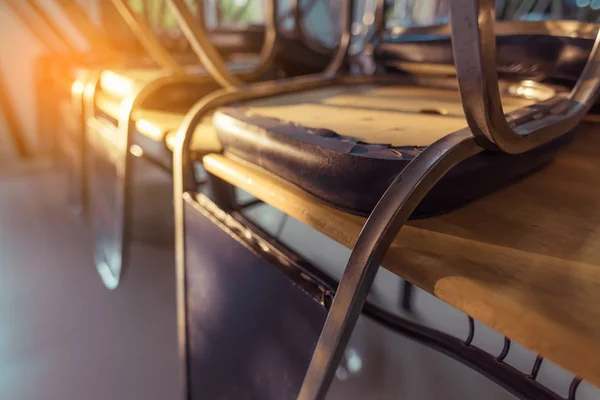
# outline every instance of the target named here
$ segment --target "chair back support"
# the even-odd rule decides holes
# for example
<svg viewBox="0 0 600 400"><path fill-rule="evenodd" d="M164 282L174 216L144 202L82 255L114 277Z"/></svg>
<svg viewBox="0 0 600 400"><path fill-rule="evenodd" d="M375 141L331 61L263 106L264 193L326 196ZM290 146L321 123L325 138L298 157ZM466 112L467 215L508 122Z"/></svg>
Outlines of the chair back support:
<svg viewBox="0 0 600 400"><path fill-rule="evenodd" d="M507 121L502 108L496 66L496 46L494 30L494 0L452 0L450 4L453 54L456 65L460 90L466 117L470 128L480 144L510 153L521 153L539 146L567 133L577 125L596 100L600 87L600 54L598 50L600 35L598 35L585 68L574 88L568 97L559 96L511 116L512 120ZM515 127L517 117L521 122Z"/></svg>

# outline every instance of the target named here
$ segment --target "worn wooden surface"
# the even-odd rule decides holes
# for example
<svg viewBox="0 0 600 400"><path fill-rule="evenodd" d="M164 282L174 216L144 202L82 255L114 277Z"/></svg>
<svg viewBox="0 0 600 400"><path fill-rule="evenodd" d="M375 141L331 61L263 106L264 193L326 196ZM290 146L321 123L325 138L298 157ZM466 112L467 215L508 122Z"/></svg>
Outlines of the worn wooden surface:
<svg viewBox="0 0 600 400"><path fill-rule="evenodd" d="M401 231L386 255L383 266L521 344L595 384L600 386L600 178L600 126L587 123L573 144L563 151L552 164L512 185L455 211L439 217L409 222ZM204 165L209 172L249 192L255 196L349 247L353 246L366 219L342 212L324 204L307 193L256 167L219 155L210 155L204 158Z"/></svg>
<svg viewBox="0 0 600 400"><path fill-rule="evenodd" d="M133 114L136 121L136 127L138 131L148 137L158 141L165 141L168 148L172 151L176 142L177 131L180 127L185 115L181 113L162 111L144 109L140 109ZM193 136L192 143L192 148L196 153L203 154L221 151L221 145L217 138L215 130L212 127L211 120L212 116L208 116L197 127ZM121 111L121 104L118 99L101 92L96 95L96 103L97 107L115 119L119 118Z"/></svg>

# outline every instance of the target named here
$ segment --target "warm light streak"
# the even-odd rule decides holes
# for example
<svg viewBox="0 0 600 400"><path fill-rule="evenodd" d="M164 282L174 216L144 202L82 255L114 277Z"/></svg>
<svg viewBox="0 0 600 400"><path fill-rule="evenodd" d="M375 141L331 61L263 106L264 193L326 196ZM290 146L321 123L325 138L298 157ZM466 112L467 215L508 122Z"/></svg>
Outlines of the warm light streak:
<svg viewBox="0 0 600 400"><path fill-rule="evenodd" d="M138 131L159 141L162 137L162 131L159 127L148 121L143 119L141 119L136 122L136 127Z"/></svg>
<svg viewBox="0 0 600 400"><path fill-rule="evenodd" d="M134 89L133 84L131 80L111 71L104 71L102 75L100 82L101 87L106 91L120 97L124 97L128 96L132 94Z"/></svg>
<svg viewBox="0 0 600 400"><path fill-rule="evenodd" d="M72 84L71 89L72 93L76 95L79 95L83 93L85 86L81 81L77 80L75 80Z"/></svg>

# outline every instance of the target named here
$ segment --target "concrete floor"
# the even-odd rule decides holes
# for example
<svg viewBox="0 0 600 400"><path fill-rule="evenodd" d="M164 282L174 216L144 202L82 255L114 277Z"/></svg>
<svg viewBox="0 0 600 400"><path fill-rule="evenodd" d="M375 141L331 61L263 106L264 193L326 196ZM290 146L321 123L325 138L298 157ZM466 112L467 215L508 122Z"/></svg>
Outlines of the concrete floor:
<svg viewBox="0 0 600 400"><path fill-rule="evenodd" d="M110 292L103 287L91 261L91 241L84 223L66 208L64 180L60 175L43 166L0 172L0 400L163 400L179 398L177 372L174 277L171 250L138 243L134 246L132 267L118 289ZM510 395L473 371L435 352L389 332L362 317L346 354L351 361L338 371L338 376L330 392L329 399L510 399ZM310 248L312 259L338 276L349 251L330 242L308 228L290 219L281 230L282 240L292 247ZM422 322L461 336L465 334L465 316L426 294L420 291L417 296L417 316ZM398 280L383 271L378 277L374 298L388 308L396 308ZM545 362L539 378L561 393L565 393L571 375ZM503 337L478 324L475 344L496 353L501 347ZM535 355L516 347L510 358L512 364L524 370L530 369ZM271 209L257 210L257 216L266 225L279 226L281 215ZM588 385L582 385L578 399L600 399L599 392Z"/></svg>

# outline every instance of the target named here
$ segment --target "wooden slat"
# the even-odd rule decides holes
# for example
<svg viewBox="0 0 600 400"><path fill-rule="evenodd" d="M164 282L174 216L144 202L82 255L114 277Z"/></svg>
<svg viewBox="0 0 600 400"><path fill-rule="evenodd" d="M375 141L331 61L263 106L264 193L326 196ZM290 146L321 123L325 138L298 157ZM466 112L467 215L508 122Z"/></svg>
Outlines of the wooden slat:
<svg viewBox="0 0 600 400"><path fill-rule="evenodd" d="M177 132L186 114L173 112L145 109L138 109L134 114L137 130L144 135L156 141L165 141L168 149L173 151L176 141ZM194 133L191 147L194 152L200 156L214 152L220 152L222 148L211 123L212 116L207 116L197 128ZM105 93L101 92L96 95L96 106L101 110L110 116L118 120L121 112L121 104L120 99L108 95Z"/></svg>
<svg viewBox="0 0 600 400"><path fill-rule="evenodd" d="M600 169L600 139L596 131L600 126L587 124L570 148L564 150L551 165L508 187L443 216L411 222L403 228L386 255L383 266L503 334L596 385L600 385L600 186L598 176ZM349 247L353 246L366 219L342 212L326 205L303 191L256 167L218 155L204 157L204 165L209 172L247 191L260 199Z"/></svg>

